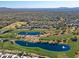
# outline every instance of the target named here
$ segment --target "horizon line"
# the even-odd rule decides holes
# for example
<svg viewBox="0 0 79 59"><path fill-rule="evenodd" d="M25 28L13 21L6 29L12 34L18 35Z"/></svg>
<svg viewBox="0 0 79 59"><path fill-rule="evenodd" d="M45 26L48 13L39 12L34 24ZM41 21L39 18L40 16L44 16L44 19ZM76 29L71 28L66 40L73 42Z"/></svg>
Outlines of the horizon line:
<svg viewBox="0 0 79 59"><path fill-rule="evenodd" d="M79 8L79 7L51 7L51 8ZM0 7L0 8L12 8L12 9L16 9L17 8L17 9L20 9L17 7L14 8L14 7ZM28 9L32 8L32 7L30 7L28 8L28 7L24 7ZM46 8L46 7L43 7L43 8ZM47 7L47 8L50 8L50 7ZM24 8L21 8L21 9L24 9ZM35 9L37 9L36 7ZM33 8L34 8L34 7Z"/></svg>

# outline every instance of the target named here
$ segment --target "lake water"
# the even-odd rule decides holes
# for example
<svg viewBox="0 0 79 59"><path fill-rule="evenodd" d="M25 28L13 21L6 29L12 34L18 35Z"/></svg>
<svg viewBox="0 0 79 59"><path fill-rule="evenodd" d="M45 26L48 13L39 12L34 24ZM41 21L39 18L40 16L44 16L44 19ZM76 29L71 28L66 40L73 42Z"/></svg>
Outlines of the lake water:
<svg viewBox="0 0 79 59"><path fill-rule="evenodd" d="M30 47L37 47L48 50L53 51L66 51L70 50L70 46L69 46L65 44L52 44L46 43L42 43L38 42L40 43L27 42L22 40L17 40L19 41L15 41L15 43L21 46Z"/></svg>
<svg viewBox="0 0 79 59"><path fill-rule="evenodd" d="M39 35L43 33L39 32L20 32L17 34L22 35Z"/></svg>

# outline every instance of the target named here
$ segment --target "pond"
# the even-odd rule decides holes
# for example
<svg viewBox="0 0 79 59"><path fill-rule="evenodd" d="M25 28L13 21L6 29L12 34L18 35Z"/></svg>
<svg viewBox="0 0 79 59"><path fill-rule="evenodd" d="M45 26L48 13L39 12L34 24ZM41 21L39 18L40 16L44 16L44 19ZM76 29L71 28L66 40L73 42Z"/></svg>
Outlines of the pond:
<svg viewBox="0 0 79 59"><path fill-rule="evenodd" d="M53 51L66 51L70 50L70 46L69 46L65 44L56 44L58 43L54 44L44 43L37 42L37 43L22 41L24 40L18 40L16 41L15 42L15 43L21 46L30 47L37 47L48 50Z"/></svg>
<svg viewBox="0 0 79 59"><path fill-rule="evenodd" d="M17 34L22 35L39 35L43 33L39 32L20 32Z"/></svg>

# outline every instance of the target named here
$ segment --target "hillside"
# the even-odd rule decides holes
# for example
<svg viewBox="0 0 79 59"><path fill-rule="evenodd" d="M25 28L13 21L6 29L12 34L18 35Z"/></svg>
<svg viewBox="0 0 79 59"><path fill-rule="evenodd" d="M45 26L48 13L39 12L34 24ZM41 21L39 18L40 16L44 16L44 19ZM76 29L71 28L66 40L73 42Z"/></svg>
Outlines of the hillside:
<svg viewBox="0 0 79 59"><path fill-rule="evenodd" d="M12 11L16 12L15 11L23 12L27 11L36 12L79 12L79 7L71 8L62 7L58 8L12 8L0 7L0 11L7 11L14 12Z"/></svg>

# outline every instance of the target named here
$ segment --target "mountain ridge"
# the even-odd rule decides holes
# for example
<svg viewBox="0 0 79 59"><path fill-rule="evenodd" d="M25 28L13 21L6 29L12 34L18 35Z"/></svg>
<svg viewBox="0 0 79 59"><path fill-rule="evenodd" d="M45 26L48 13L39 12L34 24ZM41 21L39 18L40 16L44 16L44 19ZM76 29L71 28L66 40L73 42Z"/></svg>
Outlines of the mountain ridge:
<svg viewBox="0 0 79 59"><path fill-rule="evenodd" d="M43 11L50 12L79 12L79 7L70 8L66 7L53 8L10 8L4 7L0 7L0 11L41 11L45 12Z"/></svg>

